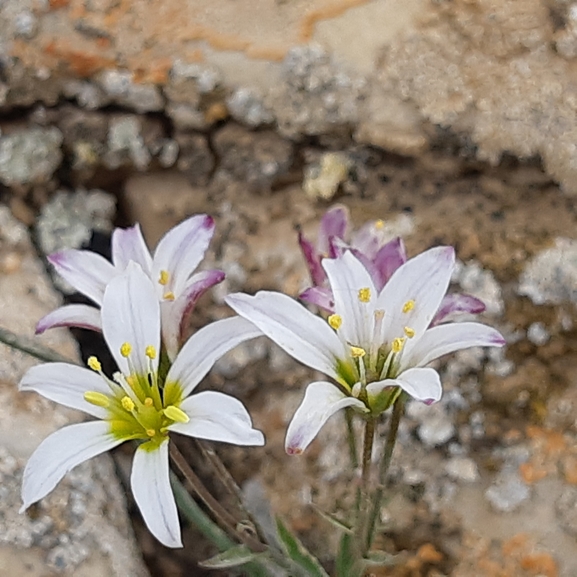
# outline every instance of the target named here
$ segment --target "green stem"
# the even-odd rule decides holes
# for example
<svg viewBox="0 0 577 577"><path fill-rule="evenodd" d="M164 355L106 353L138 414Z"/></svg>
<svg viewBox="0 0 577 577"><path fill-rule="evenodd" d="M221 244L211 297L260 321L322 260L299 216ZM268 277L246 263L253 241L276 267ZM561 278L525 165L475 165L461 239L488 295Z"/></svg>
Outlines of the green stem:
<svg viewBox="0 0 577 577"><path fill-rule="evenodd" d="M374 495L370 518L368 527L367 536L366 550L370 550L374 537L376 525L380 512L386 479L391 463L394 448L396 443L399 425L404 409L404 395L400 395L394 404L383 456L380 464L379 471L378 485Z"/></svg>
<svg viewBox="0 0 577 577"><path fill-rule="evenodd" d="M366 419L365 425L361 468L361 476L359 504L355 529L355 534L353 551L355 560L352 566L352 575L360 575L362 572L362 561L367 552L366 545L367 540L365 535L369 520L370 506L370 475L372 459L372 453L375 431L375 418L371 416Z"/></svg>
<svg viewBox="0 0 577 577"><path fill-rule="evenodd" d="M75 363L57 352L49 348L34 342L31 340L16 334L4 328L0 328L0 341L10 347L18 350L45 362L56 362Z"/></svg>
<svg viewBox="0 0 577 577"><path fill-rule="evenodd" d="M347 429L347 437L350 457L352 468L356 470L358 468L359 464L357 452L356 443L353 425L353 411L348 407L345 411L345 417Z"/></svg>

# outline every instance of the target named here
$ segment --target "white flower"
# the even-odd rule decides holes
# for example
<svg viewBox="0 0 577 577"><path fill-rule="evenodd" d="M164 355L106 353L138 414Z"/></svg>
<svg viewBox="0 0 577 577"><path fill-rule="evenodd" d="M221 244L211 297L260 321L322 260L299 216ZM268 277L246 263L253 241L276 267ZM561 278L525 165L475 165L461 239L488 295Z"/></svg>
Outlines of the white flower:
<svg viewBox="0 0 577 577"><path fill-rule="evenodd" d="M23 509L46 496L73 467L128 440L138 440L140 444L134 458L131 481L134 497L151 532L166 546L181 547L180 530L175 502L169 483L168 451L169 433L175 432L194 437L243 445L264 445L263 433L252 428L250 416L241 402L227 395L212 390L190 395L219 357L240 343L259 335L260 331L245 319L235 317L215 322L199 330L187 341L164 378L159 370L160 322L160 306L154 286L138 264L130 262L124 273L111 280L102 298L102 326L104 337L120 369L111 380L104 375L96 357L88 360L92 370L65 363L50 363L34 367L27 372L20 383L20 390L37 392L51 400L85 412L99 420L67 426L46 438L31 456L25 468L22 491Z"/></svg>
<svg viewBox="0 0 577 577"><path fill-rule="evenodd" d="M114 278L123 272L130 261L138 263L153 282L161 307L162 321L161 326L163 341L170 359L174 360L182 343L187 319L196 302L205 291L223 280L225 274L219 270L211 270L193 274L204 256L214 232L214 220L208 215L196 215L184 221L169 231L159 242L152 257L146 245L138 224L126 229L116 228L112 236L112 263L96 253L84 250L64 250L51 255L47 258L60 275L77 290L101 306L107 284ZM86 328L99 331L102 327L100 310L87 305L74 304L61 307L42 318L38 323L36 332L41 333L50 328L65 326Z"/></svg>
<svg viewBox="0 0 577 577"><path fill-rule="evenodd" d="M237 313L252 322L287 352L301 362L332 377L337 384L325 381L311 383L288 428L285 448L289 454L300 454L314 438L327 419L338 410L349 407L364 413L378 415L389 407L403 390L415 399L428 403L440 400L442 390L438 372L424 366L442 355L472 346L503 346L504 340L498 331L482 324L471 322L430 326L448 288L454 264L454 250L449 247L437 247L409 260L396 270L380 293L376 290L370 274L360 261L348 250L338 258L322 260L334 299L334 313L325 321L288 296L279 293L262 291L253 296L242 294L231 295L225 300Z"/></svg>

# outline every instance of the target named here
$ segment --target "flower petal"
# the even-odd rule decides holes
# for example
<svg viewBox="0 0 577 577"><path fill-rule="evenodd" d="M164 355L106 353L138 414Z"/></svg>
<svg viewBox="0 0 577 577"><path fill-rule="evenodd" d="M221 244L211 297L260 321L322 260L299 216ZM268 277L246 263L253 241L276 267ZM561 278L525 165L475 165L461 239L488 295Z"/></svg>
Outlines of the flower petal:
<svg viewBox="0 0 577 577"><path fill-rule="evenodd" d="M369 221L358 230L353 236L351 242L351 246L366 256L368 259L373 260L379 249L382 245L384 240L382 226L376 224L383 221Z"/></svg>
<svg viewBox="0 0 577 577"><path fill-rule="evenodd" d="M160 277L161 270L168 272L168 281L164 288L178 297L185 287L187 281L202 260L212 238L215 226L213 218L207 215L201 214L189 218L169 231L159 242L154 254L152 269L152 279L155 283Z"/></svg>
<svg viewBox="0 0 577 577"><path fill-rule="evenodd" d="M312 283L316 286L320 286L324 284L326 280L326 276L320 262L320 256L311 242L309 241L299 232L298 237L298 241L310 273Z"/></svg>
<svg viewBox="0 0 577 577"><path fill-rule="evenodd" d="M99 254L90 251L69 249L51 254L47 258L58 274L78 291L92 300L97 304L101 305L106 286L117 273L113 265Z"/></svg>
<svg viewBox="0 0 577 577"><path fill-rule="evenodd" d="M165 546L174 548L182 547L181 534L176 503L170 486L168 448L170 441L166 440L157 448L151 448L149 443L142 444L136 451L133 462L131 476L131 486L133 495L148 529Z"/></svg>
<svg viewBox="0 0 577 577"><path fill-rule="evenodd" d="M339 330L345 341L353 345L368 349L373 337L375 304L377 300L377 293L369 273L363 265L351 252L347 251L341 257L334 259L324 259L323 265L328 276L335 304L335 312L342 317L342 324ZM366 303L360 298L359 289L369 289L369 299Z"/></svg>
<svg viewBox="0 0 577 577"><path fill-rule="evenodd" d="M175 423L169 427L171 431L198 438L240 445L253 446L261 446L265 443L263 433L253 428L251 417L241 401L228 395L214 391L205 391L188 397L178 407L190 417L189 423Z"/></svg>
<svg viewBox="0 0 577 577"><path fill-rule="evenodd" d="M367 386L367 393L371 396L377 395L387 387L398 386L415 399L428 404L438 401L442 395L442 388L439 375L433 368L413 368L407 370L402 373L395 379L388 379L372 383Z"/></svg>
<svg viewBox="0 0 577 577"><path fill-rule="evenodd" d="M225 277L225 273L219 270L209 270L194 275L190 280L187 286L179 297L173 301L164 300L161 304L161 326L164 345L171 361L175 359L181 345L184 331L185 331L188 319L198 300L208 289L222 281Z"/></svg>
<svg viewBox="0 0 577 577"><path fill-rule="evenodd" d="M401 358L401 366L423 366L443 355L463 349L475 346L503 346L505 341L501 334L495 329L484 324L472 322L463 322L452 324L440 325L427 330L412 349L408 350Z"/></svg>
<svg viewBox="0 0 577 577"><path fill-rule="evenodd" d="M328 210L323 216L320 223L318 235L317 249L320 255L333 258L335 256L331 252L331 239L336 238L344 240L346 236L349 223L349 212L347 207L343 205L335 205Z"/></svg>
<svg viewBox="0 0 577 577"><path fill-rule="evenodd" d="M324 320L310 312L305 307L286 295L277 292L261 291L254 296L238 293L227 296L224 301L240 315L252 322L267 336L297 360L336 379L339 378L336 371L337 359L345 358L347 354L342 343L337 335Z"/></svg>
<svg viewBox="0 0 577 577"><path fill-rule="evenodd" d="M462 293L453 293L445 295L442 301L440 307L432 321L431 325L434 326L452 319L460 314L479 314L485 311L485 304L479 299L470 295Z"/></svg>
<svg viewBox="0 0 577 577"><path fill-rule="evenodd" d="M59 327L76 327L100 332L102 330L101 313L99 309L92 306L77 304L73 304L60 307L41 318L36 325L36 334L41 334L49 329Z"/></svg>
<svg viewBox="0 0 577 577"><path fill-rule="evenodd" d="M191 336L180 351L169 371L165 383L176 382L182 387L184 397L188 396L209 371L217 360L227 352L242 342L262 335L261 331L252 323L241 317L233 317L217 321L203 327Z"/></svg>
<svg viewBox="0 0 577 577"><path fill-rule="evenodd" d="M143 375L148 373L149 362L155 371L158 364L158 354L151 361L145 354L147 346L151 345L160 353L160 311L158 299L150 278L146 275L138 264L131 261L124 273L112 280L106 290L102 307L102 321L104 337L121 371L126 374L131 374L128 361L120 352L121 345L128 342L132 348L130 360L137 374Z"/></svg>
<svg viewBox="0 0 577 577"><path fill-rule="evenodd" d="M390 343L394 338L404 337L404 328L408 327L415 332L415 337L407 341L405 350L417 341L430 324L439 307L448 287L454 266L454 251L452 247L435 247L409 260L395 271L379 296L377 307L385 311L383 326L383 341ZM405 311L405 304L413 305Z"/></svg>
<svg viewBox="0 0 577 577"><path fill-rule="evenodd" d="M131 227L125 229L117 228L113 232L111 241L112 249L112 259L114 266L123 271L131 260L139 264L145 272L150 273L152 265L152 257L143 237L139 223Z"/></svg>
<svg viewBox="0 0 577 577"><path fill-rule="evenodd" d="M42 442L27 462L23 476L22 495L23 505L20 511L23 511L52 491L65 474L84 461L111 449L123 442L110 433L109 423L102 421L94 421L67 426L53 433Z"/></svg>
<svg viewBox="0 0 577 577"><path fill-rule="evenodd" d="M19 384L19 391L34 391L48 399L68 407L82 411L98 418L104 418L108 415L105 409L88 403L84 398L84 393L92 391L109 395L111 391L102 377L98 374L85 368L70 364L57 362L33 366L25 374Z"/></svg>
<svg viewBox="0 0 577 577"><path fill-rule="evenodd" d="M309 304L315 305L329 313L334 313L334 300L330 289L323 287L315 286L307 289L299 295L299 299L300 299Z"/></svg>
<svg viewBox="0 0 577 577"><path fill-rule="evenodd" d="M373 261L373 265L377 271L378 281L374 280L377 286L377 290L381 290L390 279L394 272L404 264L407 260L406 251L402 239L397 237L380 248Z"/></svg>
<svg viewBox="0 0 577 577"><path fill-rule="evenodd" d="M288 454L301 454L313 440L327 420L336 412L347 407L354 407L364 412L368 411L363 402L353 397L347 396L338 389L334 384L324 381L318 381L308 385L302 402L295 413L288 427L285 443L285 449Z"/></svg>

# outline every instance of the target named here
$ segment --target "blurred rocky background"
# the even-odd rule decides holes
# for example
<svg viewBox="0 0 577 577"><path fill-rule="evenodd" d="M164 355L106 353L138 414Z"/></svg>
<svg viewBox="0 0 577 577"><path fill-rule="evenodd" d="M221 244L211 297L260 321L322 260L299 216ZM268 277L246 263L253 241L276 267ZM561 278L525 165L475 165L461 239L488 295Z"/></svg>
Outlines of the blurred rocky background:
<svg viewBox="0 0 577 577"><path fill-rule="evenodd" d="M63 283L49 284L41 258L63 247L90 247L106 254L111 228L140 221L152 247L165 230L192 213L207 212L216 218L217 232L205 265L225 269L228 279L202 300L190 330L228 313L222 299L229 291L269 288L295 295L309 282L296 242L297 226L313 237L321 214L335 201L348 205L355 225L383 218L389 235L402 235L411 255L440 243L455 245L460 262L453 285L486 301L485 321L501 328L509 343L504 351L467 350L439 363L445 386L444 400L432 407L409 404L391 474L390 497L382 511L379 545L400 557L383 575L442 577L572 577L577 574L577 330L574 323L577 292L577 2L565 0L214 0L0 0L0 291L0 324L31 338L36 320L70 291ZM201 574L194 561L210 556L212 549L187 528L185 550L176 553L162 548L147 534L123 490L131 449L94 461L78 468L31 516L19 516L18 480L26 457L48 430L79 417L16 392L16 384L30 360L0 345L0 493L0 569L15 576L101 575L172 577ZM303 457L287 457L282 449L285 427L313 375L263 339L235 350L220 362L206 382L244 399L269 441L263 449L218 448L240 483L263 486L274 506L329 567L337 535L314 509L340 512L350 503L352 479L346 468L342 423L335 417ZM41 338L74 358L74 344L63 331ZM77 333L83 355L101 346L93 334ZM194 445L181 448L195 462Z"/></svg>

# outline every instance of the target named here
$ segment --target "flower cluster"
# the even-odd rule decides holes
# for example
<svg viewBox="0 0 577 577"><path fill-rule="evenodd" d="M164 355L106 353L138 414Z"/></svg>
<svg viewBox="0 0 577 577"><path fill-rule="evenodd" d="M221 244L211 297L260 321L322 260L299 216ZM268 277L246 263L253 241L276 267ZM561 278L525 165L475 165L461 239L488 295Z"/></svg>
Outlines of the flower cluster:
<svg viewBox="0 0 577 577"><path fill-rule="evenodd" d="M159 242L152 257L146 245L138 224L128 229L116 229L112 236L112 263L94 252L83 250L64 250L50 255L48 259L58 273L79 292L101 307L106 288L111 280L123 272L131 261L138 263L154 285L156 294L161 306L163 344L171 360L175 358L183 340L188 318L199 298L210 288L224 279L224 273L219 270L210 270L193 274L203 258L214 232L214 220L208 215L196 215L186 220L168 232ZM102 330L101 314L97 308L86 305L74 304L61 307L42 318L37 325L38 334L50 328L63 326L84 328L98 331Z"/></svg>
<svg viewBox="0 0 577 577"><path fill-rule="evenodd" d="M19 384L22 391L34 391L55 402L83 411L95 420L67 426L46 438L31 457L25 469L22 492L23 510L49 493L68 471L80 463L129 440L138 442L131 477L133 495L151 532L166 546L181 546L178 516L169 480L169 441L172 433L242 445L264 445L263 433L253 428L247 409L237 399L216 391L193 392L219 357L237 345L264 333L297 360L333 379L310 383L286 433L286 452L297 455L306 449L330 416L347 406L365 417L376 418L404 394L428 404L440 400L442 391L439 373L427 365L439 356L471 346L503 346L503 337L493 328L474 322L446 323L458 313L479 313L485 308L478 299L465 295L446 295L456 259L451 247L436 247L408 260L401 239L384 242L379 221L365 226L347 242L348 214L343 207L334 207L323 217L317 248L300 234L299 241L310 269L313 285L300 298L321 308L325 315L317 315L289 296L264 290L253 296L232 293L225 301L239 315L209 324L185 340L186 321L200 295L223 279L223 273L215 270L193 274L204 255L214 231L213 219L205 215L194 216L167 233L151 256L138 226L115 230L112 239L112 263L89 251L61 251L48 258L62 277L99 306L68 305L51 312L38 323L37 332L58 326L78 326L101 331L119 369L113 376L105 375L97 358L91 357L86 368L64 363L43 364L30 369Z"/></svg>

